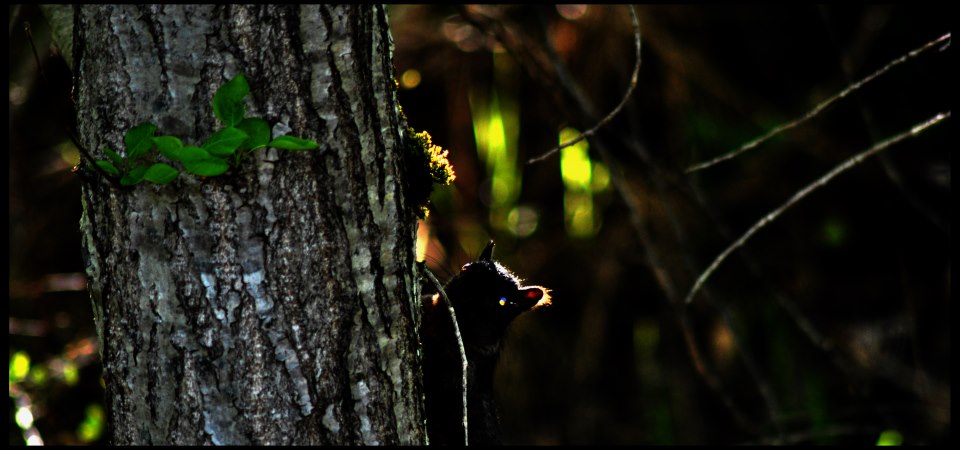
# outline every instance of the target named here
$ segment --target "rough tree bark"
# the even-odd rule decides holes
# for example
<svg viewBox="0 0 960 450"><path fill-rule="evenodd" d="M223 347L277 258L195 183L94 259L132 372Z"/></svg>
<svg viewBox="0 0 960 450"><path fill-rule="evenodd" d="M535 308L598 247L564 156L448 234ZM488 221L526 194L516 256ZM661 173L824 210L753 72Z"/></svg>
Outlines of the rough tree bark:
<svg viewBox="0 0 960 450"><path fill-rule="evenodd" d="M414 265L415 205L409 205L401 187L405 181L400 152L401 127L394 86L391 43L384 8L367 6L125 6L77 6L74 24L74 66L79 136L83 145L102 158L102 148L123 149L123 132L144 120L158 124L158 132L197 145L218 127L211 108L212 95L226 81L242 71L251 85L248 113L320 143L320 149L307 152L261 151L225 175L203 179L185 174L167 186L142 184L130 189L115 188L96 173L83 184L83 243L104 367L109 423L114 444L421 444L425 442L416 335L419 289Z"/></svg>

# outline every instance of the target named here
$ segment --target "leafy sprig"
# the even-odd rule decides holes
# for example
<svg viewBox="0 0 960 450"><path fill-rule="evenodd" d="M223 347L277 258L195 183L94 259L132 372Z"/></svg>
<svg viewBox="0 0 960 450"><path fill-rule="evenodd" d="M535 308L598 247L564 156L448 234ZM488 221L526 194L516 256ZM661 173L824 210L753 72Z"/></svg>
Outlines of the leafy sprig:
<svg viewBox="0 0 960 450"><path fill-rule="evenodd" d="M294 151L315 149L319 146L316 141L289 135L280 136L271 140L271 128L266 121L258 117L246 117L245 97L251 92L248 84L242 72L220 87L214 95L212 103L214 116L225 125L199 145L184 145L182 140L174 136L156 136L157 126L149 122L142 123L128 130L124 137L125 157L107 146L103 151L107 158L94 162L108 175L120 177L120 185L131 186L146 181L158 184L166 184L177 178L182 171L199 176L210 177L221 175L237 165L247 156L258 150L268 147ZM158 155L181 167L181 169L158 160Z"/></svg>
<svg viewBox="0 0 960 450"><path fill-rule="evenodd" d="M405 130L403 138L404 146L404 156L410 176L407 182L408 195L418 207L416 216L424 220L429 213L428 206L430 196L433 190L434 184L443 185L450 185L456 177L452 164L448 160L448 150L434 144L429 133L425 131L419 132L408 126Z"/></svg>

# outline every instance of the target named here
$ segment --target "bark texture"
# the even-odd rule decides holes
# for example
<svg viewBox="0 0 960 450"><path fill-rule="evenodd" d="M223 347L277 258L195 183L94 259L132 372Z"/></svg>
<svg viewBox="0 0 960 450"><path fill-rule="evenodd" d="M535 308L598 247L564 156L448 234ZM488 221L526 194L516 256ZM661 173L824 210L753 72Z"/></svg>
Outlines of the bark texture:
<svg viewBox="0 0 960 450"><path fill-rule="evenodd" d="M404 197L399 123L392 64L392 44L382 6L259 6L128 5L77 7L74 25L75 92L81 142L98 157L105 146L122 150L124 131L145 120L157 124L159 134L178 136L187 144L198 145L218 127L210 102L217 88L241 71L252 86L246 114L265 118L280 135L286 131L321 143L319 149L307 152L262 151L224 175L205 179L185 174L166 187L145 183L126 190L110 186L97 174L84 185L83 242L104 367L108 415L114 444L421 444L425 442L416 335L419 289L414 265L415 217Z"/></svg>

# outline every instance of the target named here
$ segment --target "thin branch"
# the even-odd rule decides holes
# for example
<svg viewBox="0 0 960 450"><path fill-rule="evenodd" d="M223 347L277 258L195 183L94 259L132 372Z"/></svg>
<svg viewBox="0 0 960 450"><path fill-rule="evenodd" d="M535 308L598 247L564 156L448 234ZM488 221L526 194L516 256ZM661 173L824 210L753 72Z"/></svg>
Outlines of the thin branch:
<svg viewBox="0 0 960 450"><path fill-rule="evenodd" d="M760 367L735 324L729 307L724 303L712 297L708 297L720 313L721 319L730 332L734 346L740 350L737 354L754 383L763 400L769 414L771 422L778 433L782 431L781 423L783 414L778 400L770 382L763 373Z"/></svg>
<svg viewBox="0 0 960 450"><path fill-rule="evenodd" d="M502 21L472 12L471 9L461 4L458 9L460 15L466 22L497 41L512 59L523 67L532 79L547 79L546 73L541 69L538 59L523 42L515 38L515 34L506 28Z"/></svg>
<svg viewBox="0 0 960 450"><path fill-rule="evenodd" d="M738 443L738 445L795 445L812 442L819 438L833 438L845 436L869 436L874 437L882 430L875 426L845 425L836 425L822 428L795 432L785 435L779 435L775 437L767 437L758 440Z"/></svg>
<svg viewBox="0 0 960 450"><path fill-rule="evenodd" d="M673 311L683 333L689 355L696 371L706 384L722 402L738 425L752 433L758 433L759 426L744 413L725 390L716 373L704 360L686 311L682 308L673 307ZM665 262L644 223L639 203L624 180L620 170L611 170L611 181L620 193L630 211L630 219L646 251L646 255L651 267L665 267ZM775 426L779 429L780 409L769 383L758 369L754 358L748 355L748 350L743 344L725 308L717 302L725 321L733 334L737 346L744 350L739 353L765 401ZM550 40L545 36L545 48L558 79L570 96L574 99L588 121L596 121L594 108L573 80L556 51L550 44ZM636 141L618 136L628 148L632 149L650 168L651 172L647 178L652 180L657 191L661 193L671 192L681 186L668 187L663 172ZM679 301L676 288L665 271L657 280L671 306ZM597 141L595 149L603 162L610 168L619 167L601 141ZM681 227L668 201L664 207L679 241L684 241ZM697 274L693 262L687 261L692 273ZM639 59L633 75L638 73Z"/></svg>
<svg viewBox="0 0 960 450"><path fill-rule="evenodd" d="M579 136L556 147L535 158L528 160L526 164L531 164L545 160L563 148L571 146L593 135L601 127L608 123L619 113L629 100L637 86L639 70L641 65L641 35L639 22L634 5L629 5L634 31L634 35L636 54L636 60L630 82L626 92L620 103L605 117L593 127L579 135Z"/></svg>
<svg viewBox="0 0 960 450"><path fill-rule="evenodd" d="M690 323L688 311L681 307L677 307L679 299L676 287L668 273L664 272L659 276L655 277L666 298L673 314L681 329L689 356L696 371L710 389L720 400L730 413L735 422L743 429L753 434L758 433L759 427L754 421L750 419L725 390L718 376L705 360ZM630 212L630 221L636 231L646 253L646 258L651 268L666 267L665 260L644 222L641 211L642 207L637 196L631 194L629 187L620 170L611 170L611 181L624 200ZM604 163L609 167L616 168L617 164L602 141L598 140L595 148ZM762 387L765 381L758 373L751 372L760 387L762 395L769 395L769 390ZM775 425L779 411L775 401L765 397L768 405L775 405L771 409ZM659 192L664 192L665 188L659 176L650 176ZM679 233L680 227L675 225L674 230ZM741 346L743 353L747 351L746 347ZM670 211L669 203L665 208ZM668 212L669 217L674 215ZM628 146L632 143L627 141Z"/></svg>
<svg viewBox="0 0 960 450"><path fill-rule="evenodd" d="M123 187L116 178L112 176L94 162L97 161L80 142L78 138L67 125L63 124L64 132L74 145L91 164L95 170L105 177L108 181L116 187ZM52 85L47 78L44 71L32 36L31 27L29 22L24 22L24 31L30 44L40 77L47 89L53 91ZM82 160L74 170L76 172L81 166Z"/></svg>
<svg viewBox="0 0 960 450"><path fill-rule="evenodd" d="M776 287L763 272L749 248L744 248L740 253L743 262L758 282L762 283L796 324L813 345L825 351L831 350L825 345L825 337L802 312L799 307ZM692 192L693 198L714 222L724 239L733 239L732 234L727 226L720 217L708 204L700 188L695 188Z"/></svg>
<svg viewBox="0 0 960 450"><path fill-rule="evenodd" d="M448 308L453 325L454 334L460 352L462 369L462 393L463 417L462 421L464 434L464 445L468 445L468 424L467 401L467 377L468 365L466 355L455 312L453 305L446 293L441 284L432 272L424 265L423 270L424 275L432 282Z"/></svg>
<svg viewBox="0 0 960 450"><path fill-rule="evenodd" d="M867 158L907 138L916 136L928 128L941 122L950 117L951 113L947 111L939 114L915 126L910 129L881 142L843 162L815 181L794 194L787 202L765 216L748 229L741 237L722 252L699 277L684 301L689 304L695 295L710 276L725 259L735 250L740 247L759 230L780 216L787 209L808 195L816 189L824 185L840 174L860 163Z"/></svg>
<svg viewBox="0 0 960 450"><path fill-rule="evenodd" d="M696 371L708 386L717 396L730 413L733 420L742 428L752 434L757 434L760 428L751 420L744 413L724 390L721 381L707 366L694 336L688 313L686 310L671 303L674 315L679 325L690 356Z"/></svg>
<svg viewBox="0 0 960 450"><path fill-rule="evenodd" d="M737 149L707 161L690 166L684 172L690 173L707 168L724 161L732 159L747 151L756 147L777 135L801 124L814 117L837 101L848 96L868 83L888 71L892 68L914 58L929 49L943 42L951 40L951 33L947 33L939 38L927 43L920 47L890 62L880 69L848 87L839 93L819 104L799 118L775 128L763 135L746 143Z"/></svg>

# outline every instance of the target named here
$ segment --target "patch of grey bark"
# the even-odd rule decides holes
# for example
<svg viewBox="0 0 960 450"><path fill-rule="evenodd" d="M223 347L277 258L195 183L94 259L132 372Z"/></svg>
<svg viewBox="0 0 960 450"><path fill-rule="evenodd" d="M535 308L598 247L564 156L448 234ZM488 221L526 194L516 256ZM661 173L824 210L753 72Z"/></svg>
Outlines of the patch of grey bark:
<svg viewBox="0 0 960 450"><path fill-rule="evenodd" d="M314 152L260 152L223 176L205 179L183 175L167 186L142 185L124 191L93 179L83 187L84 217L81 225L108 394L107 407L115 444L415 444L425 442L415 331L418 292L413 253L415 219L403 197L396 98L393 89L392 48L382 7L127 5L77 7L75 53L79 133L83 145L99 156L104 145L121 151L124 131L141 122L151 120L163 135L174 135L195 146L217 127L209 102L220 84L242 71L251 83L250 112L321 143Z"/></svg>

